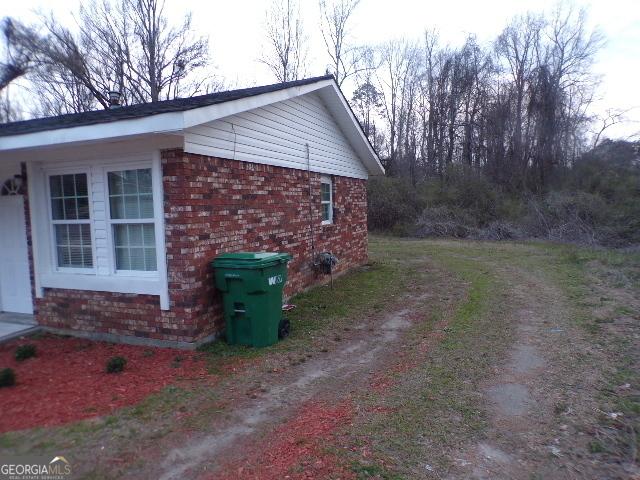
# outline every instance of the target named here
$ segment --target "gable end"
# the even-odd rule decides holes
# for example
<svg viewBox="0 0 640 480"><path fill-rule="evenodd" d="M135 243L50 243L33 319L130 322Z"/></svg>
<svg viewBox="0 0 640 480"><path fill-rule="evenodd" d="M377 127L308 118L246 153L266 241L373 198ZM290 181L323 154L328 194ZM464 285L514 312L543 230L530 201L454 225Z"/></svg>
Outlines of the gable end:
<svg viewBox="0 0 640 480"><path fill-rule="evenodd" d="M253 109L186 129L184 136L184 148L186 152L297 169L348 177L367 179L368 171L318 94L314 92Z"/></svg>

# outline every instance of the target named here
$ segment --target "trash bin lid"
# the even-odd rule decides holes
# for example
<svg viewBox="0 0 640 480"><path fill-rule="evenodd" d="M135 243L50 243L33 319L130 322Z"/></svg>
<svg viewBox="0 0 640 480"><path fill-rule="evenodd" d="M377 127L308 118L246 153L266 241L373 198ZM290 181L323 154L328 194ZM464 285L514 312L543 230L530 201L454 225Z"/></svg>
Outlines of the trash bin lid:
<svg viewBox="0 0 640 480"><path fill-rule="evenodd" d="M222 254L215 258L211 265L215 268L231 268L236 269L240 268L247 269L258 269L272 266L290 261L292 257L286 253L264 252L238 252L234 253L228 253Z"/></svg>

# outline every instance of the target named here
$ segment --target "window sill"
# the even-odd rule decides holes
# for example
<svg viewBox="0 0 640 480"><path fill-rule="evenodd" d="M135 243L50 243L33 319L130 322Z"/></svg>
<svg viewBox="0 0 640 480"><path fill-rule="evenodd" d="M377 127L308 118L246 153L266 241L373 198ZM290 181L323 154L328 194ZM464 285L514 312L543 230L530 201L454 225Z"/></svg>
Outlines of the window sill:
<svg viewBox="0 0 640 480"><path fill-rule="evenodd" d="M163 291L163 285L158 277L130 276L112 275L114 276L100 276L89 274L74 274L57 272L55 273L42 274L40 277L40 286L47 288L70 289L79 290L98 291L155 295L161 295Z"/></svg>

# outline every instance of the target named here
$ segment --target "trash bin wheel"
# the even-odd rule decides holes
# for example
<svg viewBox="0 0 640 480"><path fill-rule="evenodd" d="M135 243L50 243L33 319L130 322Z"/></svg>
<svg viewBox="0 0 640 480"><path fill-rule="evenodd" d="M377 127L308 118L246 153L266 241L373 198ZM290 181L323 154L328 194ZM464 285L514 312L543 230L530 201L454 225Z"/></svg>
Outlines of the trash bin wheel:
<svg viewBox="0 0 640 480"><path fill-rule="evenodd" d="M283 339L289 336L290 332L290 323L289 319L285 318L284 318L279 321L278 335L279 339Z"/></svg>

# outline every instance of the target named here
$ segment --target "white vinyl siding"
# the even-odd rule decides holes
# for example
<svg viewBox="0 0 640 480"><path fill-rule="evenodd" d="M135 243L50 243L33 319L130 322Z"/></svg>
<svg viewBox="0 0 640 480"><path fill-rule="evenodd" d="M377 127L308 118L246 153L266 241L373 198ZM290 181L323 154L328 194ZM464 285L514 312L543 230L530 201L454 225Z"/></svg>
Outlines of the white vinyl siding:
<svg viewBox="0 0 640 480"><path fill-rule="evenodd" d="M238 160L306 170L308 166L306 145L309 144L309 167L314 172L358 178L367 178L367 171L333 118L316 93L306 95L254 109L187 129L185 133L185 151L195 153Z"/></svg>

